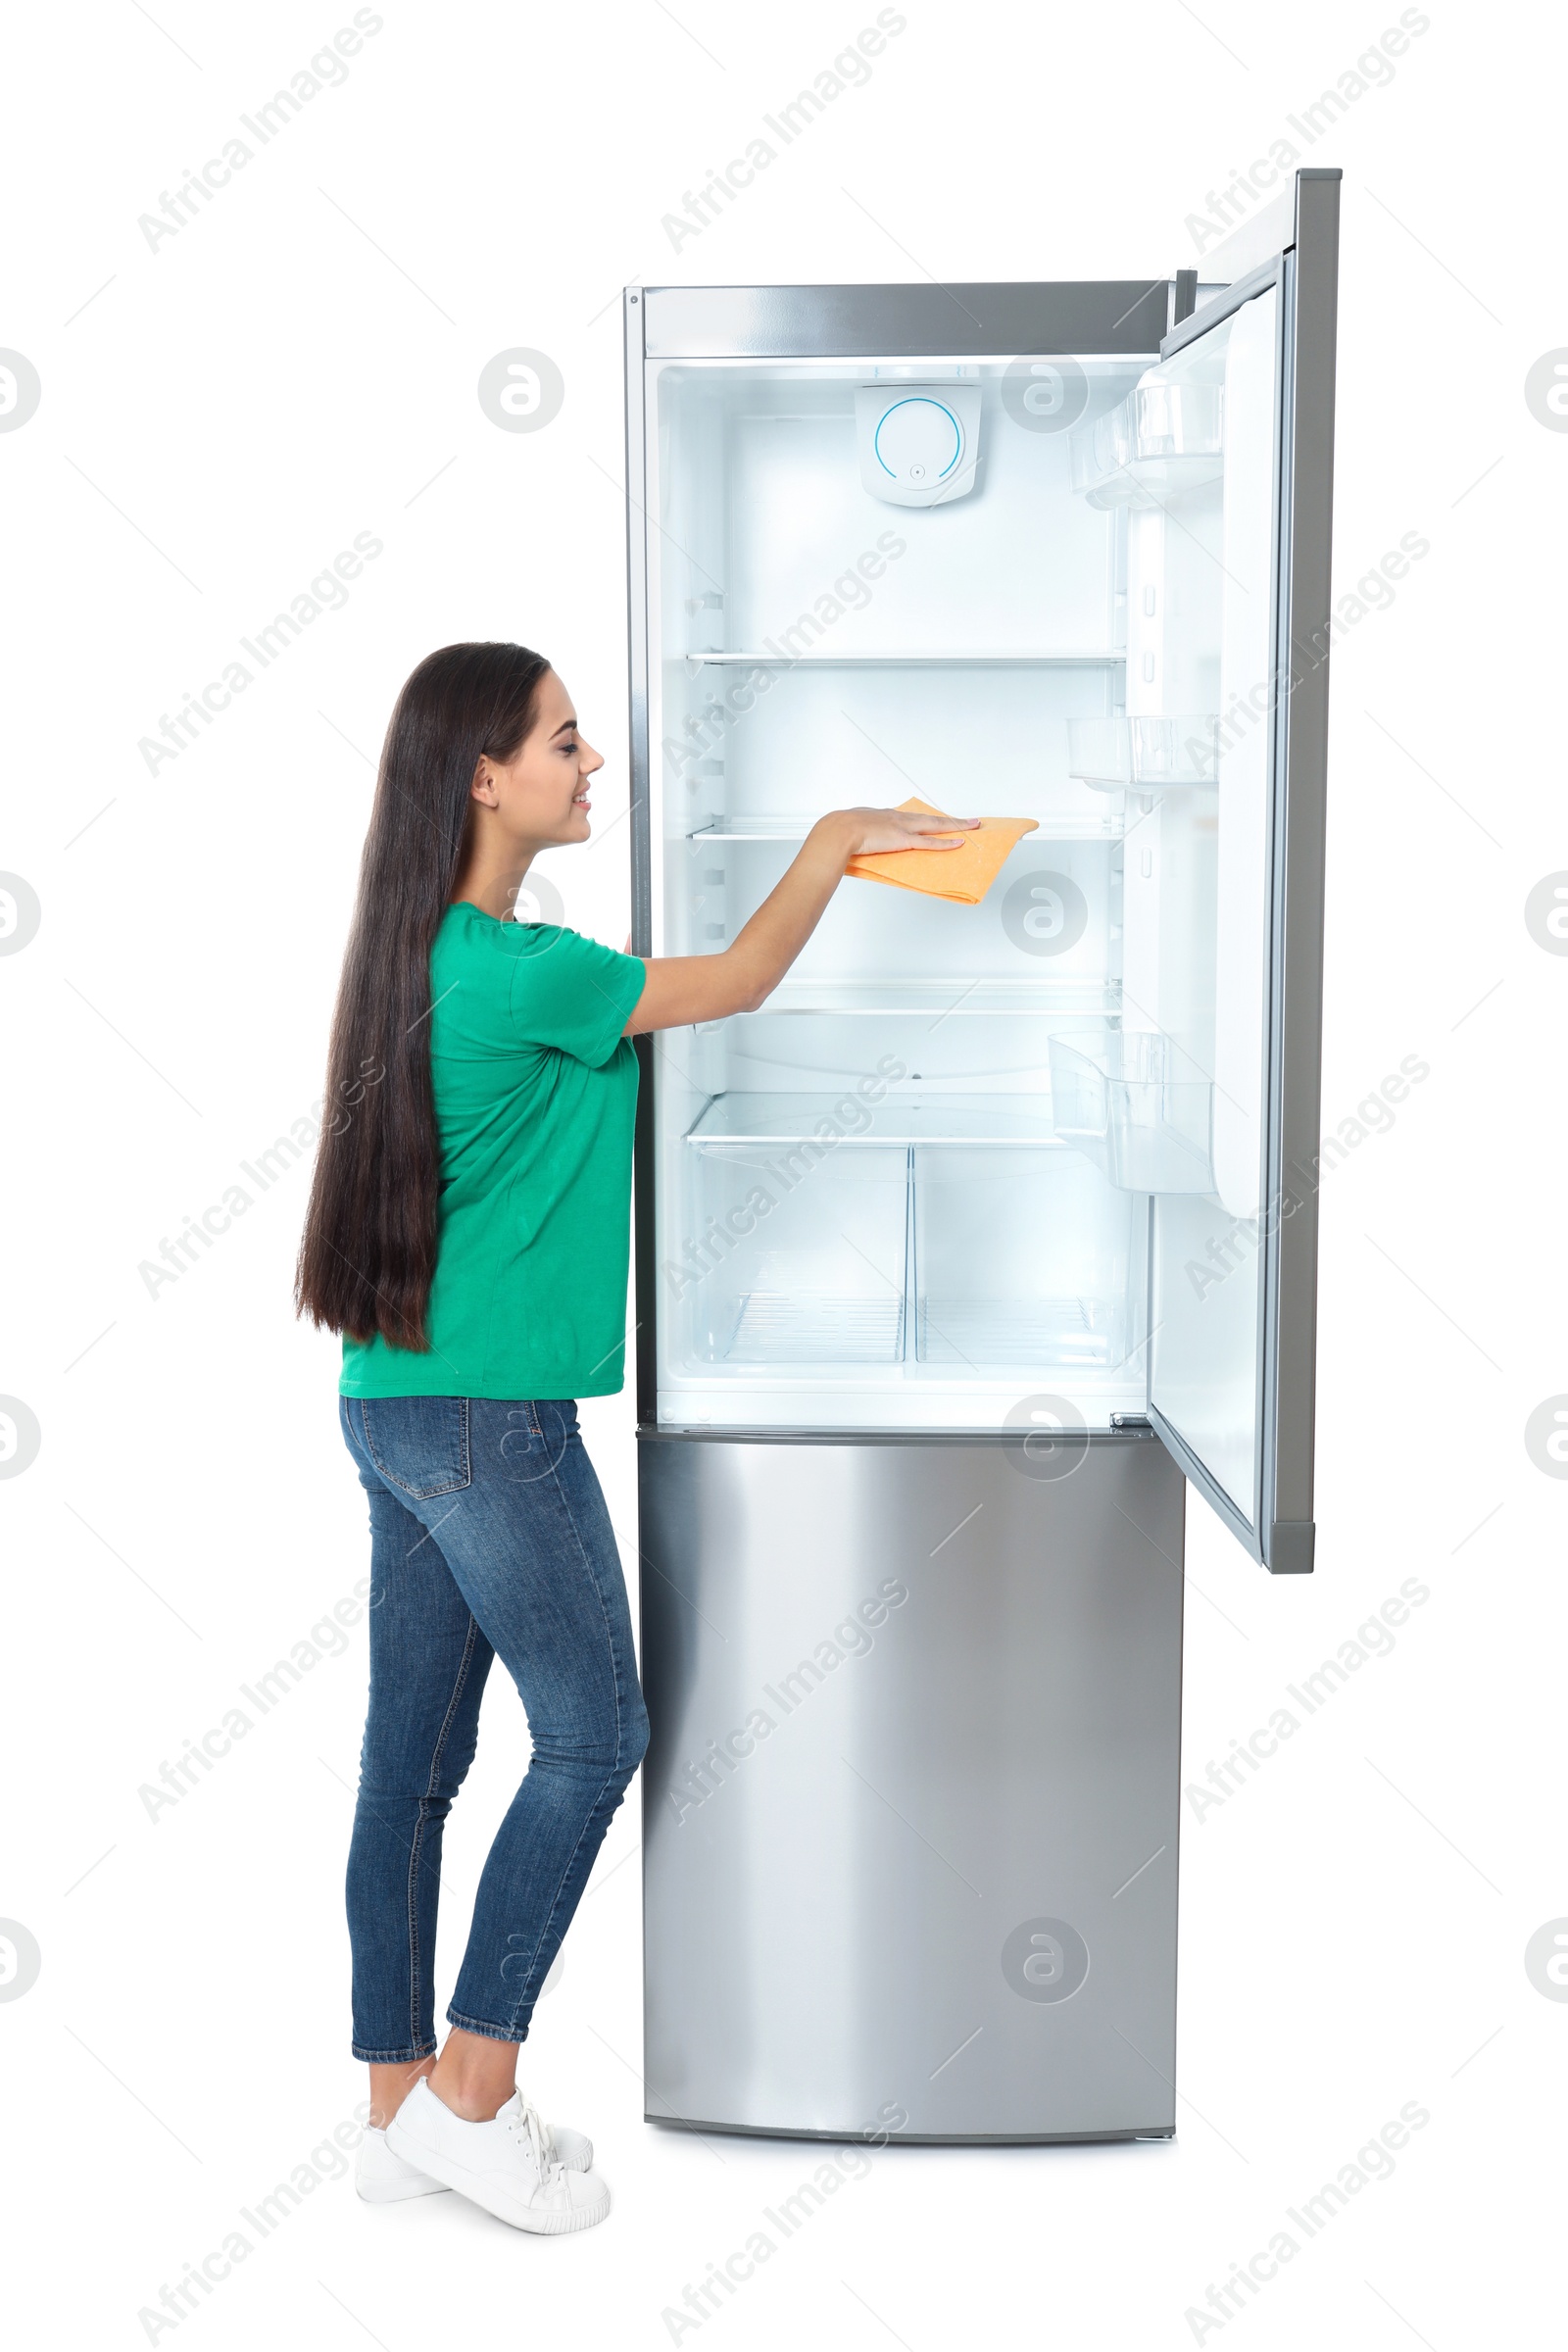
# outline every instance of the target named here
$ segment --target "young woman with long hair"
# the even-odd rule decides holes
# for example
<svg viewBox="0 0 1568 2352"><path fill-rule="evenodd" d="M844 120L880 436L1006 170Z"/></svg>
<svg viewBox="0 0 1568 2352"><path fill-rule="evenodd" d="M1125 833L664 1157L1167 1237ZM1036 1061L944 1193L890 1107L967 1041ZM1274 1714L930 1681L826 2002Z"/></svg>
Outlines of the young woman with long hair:
<svg viewBox="0 0 1568 2352"><path fill-rule="evenodd" d="M544 2122L515 2085L518 2048L606 1831L644 1752L648 1736L621 1566L600 1488L578 1434L575 1399L622 1387L637 1032L713 1020L760 1005L799 956L856 853L958 846L961 821L864 808L824 815L771 895L722 953L644 961L555 925L514 920L517 894L537 853L589 838L588 779L604 762L580 733L567 690L543 657L514 643L448 646L418 664L400 693L383 749L331 1035L326 1113L299 1256L298 1310L343 1337L340 1426L370 1504L370 1692L347 1879L355 2055L370 2067L370 2121L359 2156L360 2193L382 2202L452 2187L518 2229L555 2233L593 2226L611 2202L584 2135ZM528 1714L533 1756L487 1857L439 2055L434 2031L433 1968L443 1822L474 1753L481 1692L498 1654Z"/></svg>

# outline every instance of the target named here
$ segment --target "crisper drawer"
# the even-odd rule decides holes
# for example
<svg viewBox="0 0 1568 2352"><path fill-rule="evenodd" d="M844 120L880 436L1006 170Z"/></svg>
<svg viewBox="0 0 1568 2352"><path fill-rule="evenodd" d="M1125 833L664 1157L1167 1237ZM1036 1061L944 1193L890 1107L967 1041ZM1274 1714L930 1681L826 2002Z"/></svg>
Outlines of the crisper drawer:
<svg viewBox="0 0 1568 2352"><path fill-rule="evenodd" d="M902 1143L831 1150L786 1139L762 1148L729 1144L691 1152L692 1235L663 1267L666 1298L686 1317L691 1356L698 1362L738 1366L792 1363L870 1365L897 1363L904 1358L908 1156Z"/></svg>
<svg viewBox="0 0 1568 2352"><path fill-rule="evenodd" d="M765 1367L940 1369L950 1377L992 1379L1017 1369L1118 1373L1134 1356L1144 1298L1145 1204L1051 1133L1051 1110L1043 1097L928 1098L880 1105L876 1132L833 1141L820 1098L731 1094L711 1101L687 1136L678 1242L667 1223L661 1267L671 1332L687 1361L744 1377Z"/></svg>
<svg viewBox="0 0 1568 2352"><path fill-rule="evenodd" d="M921 1363L964 1366L1112 1367L1124 1362L1131 1348L1130 1317L1135 1286L1134 1200L1108 1183L1087 1160L1071 1151L931 1148L913 1151L915 1353Z"/></svg>

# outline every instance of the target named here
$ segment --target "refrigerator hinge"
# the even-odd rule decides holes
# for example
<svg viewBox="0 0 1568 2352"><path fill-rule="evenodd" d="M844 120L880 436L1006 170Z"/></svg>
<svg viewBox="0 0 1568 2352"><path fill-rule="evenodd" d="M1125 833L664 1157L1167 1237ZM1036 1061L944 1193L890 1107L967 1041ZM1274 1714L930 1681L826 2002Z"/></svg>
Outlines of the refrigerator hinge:
<svg viewBox="0 0 1568 2352"><path fill-rule="evenodd" d="M1148 1415L1132 1413L1120 1413L1112 1412L1110 1416L1110 1426L1115 1431L1147 1431L1152 1434L1152 1424Z"/></svg>

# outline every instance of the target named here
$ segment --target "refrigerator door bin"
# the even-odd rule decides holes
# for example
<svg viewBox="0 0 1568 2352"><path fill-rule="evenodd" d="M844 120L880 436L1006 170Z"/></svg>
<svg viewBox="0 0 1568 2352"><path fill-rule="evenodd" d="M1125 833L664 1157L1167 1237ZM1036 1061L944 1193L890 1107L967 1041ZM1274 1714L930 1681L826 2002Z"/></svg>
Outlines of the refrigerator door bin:
<svg viewBox="0 0 1568 2352"><path fill-rule="evenodd" d="M1188 786L1212 787L1217 782L1218 719L1212 712L1068 719L1068 774L1102 793L1130 789L1144 794Z"/></svg>
<svg viewBox="0 0 1568 2352"><path fill-rule="evenodd" d="M1159 1033L1111 1030L1097 1041L1053 1036L1049 1042L1055 1136L1088 1158L1109 1184L1124 1191L1151 1194L1210 1194L1214 1188L1211 1136L1213 1084L1205 1071L1170 1038Z"/></svg>
<svg viewBox="0 0 1568 2352"><path fill-rule="evenodd" d="M1017 1365L1048 1372L1121 1365L1127 1357L1133 1271L1133 1203L1080 1156L1058 1146L1035 1151L916 1148L913 1182L916 1356L922 1364L982 1368Z"/></svg>
<svg viewBox="0 0 1568 2352"><path fill-rule="evenodd" d="M1069 442L1072 488L1099 509L1129 505L1151 507L1218 479L1223 471L1223 387L1216 383L1171 383L1153 368L1114 408L1072 431Z"/></svg>

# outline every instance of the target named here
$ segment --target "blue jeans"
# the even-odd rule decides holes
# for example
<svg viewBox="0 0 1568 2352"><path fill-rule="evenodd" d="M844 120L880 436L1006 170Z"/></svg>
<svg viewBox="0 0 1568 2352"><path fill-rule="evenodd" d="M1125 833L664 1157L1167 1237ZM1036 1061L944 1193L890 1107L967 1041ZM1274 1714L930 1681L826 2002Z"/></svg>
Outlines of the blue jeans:
<svg viewBox="0 0 1568 2352"><path fill-rule="evenodd" d="M435 2050L433 1970L443 1823L474 1754L481 1696L493 1655L499 1654L525 1706L532 1743L531 1762L492 1845L478 1886L473 1920L447 2021L475 2034L519 2042L611 1820L645 1751L648 1736L622 1571L602 1492L579 1436L574 1402L409 1396L340 1399L340 1424L368 1496L371 1533L370 1694L346 1888L353 1965L353 2055L375 2064L415 2061Z"/></svg>

